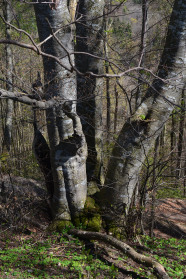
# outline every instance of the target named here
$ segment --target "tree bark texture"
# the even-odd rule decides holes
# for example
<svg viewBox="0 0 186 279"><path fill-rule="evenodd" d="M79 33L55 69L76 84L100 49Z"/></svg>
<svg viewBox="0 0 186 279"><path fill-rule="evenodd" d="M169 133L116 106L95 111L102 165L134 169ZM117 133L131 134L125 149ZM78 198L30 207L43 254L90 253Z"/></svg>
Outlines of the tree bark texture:
<svg viewBox="0 0 186 279"><path fill-rule="evenodd" d="M100 177L100 172L102 161L102 136L103 132L102 121L102 102L103 80L91 76L87 74L86 76L78 76L77 82L78 86L78 101L77 110L79 115L80 115L88 147L87 170L87 175L88 181L93 180L97 180L99 183ZM80 0L78 7L78 17L83 16L76 24L76 51L81 53L76 54L76 63L77 67L82 73L86 73L90 72L98 74L103 74L103 62L97 57L102 57L103 51L103 18L104 0ZM89 54L94 56L87 55Z"/></svg>
<svg viewBox="0 0 186 279"><path fill-rule="evenodd" d="M57 62L47 57L43 57L44 71L44 95L46 100L54 99L58 99L58 105L46 111L46 116L49 140L50 144L50 157L54 183L54 193L52 199L52 209L54 218L58 219L69 220L74 217L73 214L77 214L84 206L86 195L87 184L86 175L86 143L82 134L76 133L76 128L78 121L78 116L76 116L76 124L74 124L74 118L69 114L76 113L76 76L74 72L61 67ZM61 61L66 67L71 68L74 66L74 55L68 53L73 52L74 46L74 28L70 25L71 21L71 17L68 8L68 1L59 0L56 9L51 9L48 4L35 4L35 8L39 37L41 42L47 38L52 34L53 36L42 44L42 48L47 54L51 54L61 59ZM63 112L65 107L68 113ZM79 129L81 129L81 123L79 123ZM58 32L54 35L57 30Z"/></svg>
<svg viewBox="0 0 186 279"><path fill-rule="evenodd" d="M171 128L170 139L171 143L170 148L170 153L171 169L171 176L174 177L176 176L174 164L175 160L175 156L176 136L175 128L176 128L175 118L176 116L175 117L176 112L174 111L173 110L171 117Z"/></svg>
<svg viewBox="0 0 186 279"><path fill-rule="evenodd" d="M152 177L152 186L151 203L151 213L150 226L149 233L150 237L153 237L154 226L155 222L155 218L156 202L156 197L157 187L156 183L157 175L157 161L159 145L159 137L157 137L155 141L154 150L153 166Z"/></svg>
<svg viewBox="0 0 186 279"><path fill-rule="evenodd" d="M6 117L4 135L4 143L8 151L10 151L11 142L12 126L13 118L13 114L14 104L12 100L8 99L7 102ZM9 91L13 91L13 85L12 87L13 82L13 78L12 74L13 70L13 61L12 50L11 45L7 44L5 47L6 63L6 81L7 81L6 85L6 89ZM7 1L4 1L4 14L5 18L8 23L11 23L12 19L12 11L11 2ZM8 25L6 25L6 31L5 31L7 39L11 39L11 27Z"/></svg>
<svg viewBox="0 0 186 279"><path fill-rule="evenodd" d="M139 65L142 66L144 65L145 57L146 46L147 34L148 13L148 5L147 0L142 0L142 22L141 39L140 45L139 60ZM137 90L136 94L136 98L135 109L136 109L140 106L142 99L142 87L141 89L143 82L143 74L141 70L139 73Z"/></svg>
<svg viewBox="0 0 186 279"><path fill-rule="evenodd" d="M37 121L37 111L35 110L33 110L34 118L34 123L33 121L34 128L34 132L33 149L35 156L39 165L40 169L44 176L45 180L45 184L49 197L49 201L51 201L52 196L53 198L54 189L53 178L51 165L50 156L50 149L41 131Z"/></svg>
<svg viewBox="0 0 186 279"><path fill-rule="evenodd" d="M158 77L160 78L155 79L151 87L148 91L144 100L133 116L125 123L120 133L112 153L109 164L104 187L99 196L103 209L105 208L107 213L109 208L117 214L127 214L129 208L133 197L141 168L149 151L152 147L157 137L160 133L173 110L175 104L178 104L183 86L186 79L186 29L186 8L185 1L176 0L173 9L169 25L165 46L159 66Z"/></svg>

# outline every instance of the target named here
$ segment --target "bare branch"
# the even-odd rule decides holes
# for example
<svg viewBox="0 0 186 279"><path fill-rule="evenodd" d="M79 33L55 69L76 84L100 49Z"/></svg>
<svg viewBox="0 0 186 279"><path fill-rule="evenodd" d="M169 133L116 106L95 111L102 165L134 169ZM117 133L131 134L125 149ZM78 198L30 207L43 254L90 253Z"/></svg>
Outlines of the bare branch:
<svg viewBox="0 0 186 279"><path fill-rule="evenodd" d="M36 108L42 109L44 110L50 108L59 104L59 101L57 100L42 101L39 101L35 99L32 99L25 94L23 93L16 92L12 92L2 89L0 89L0 99L11 99L15 101L16 101L32 106Z"/></svg>
<svg viewBox="0 0 186 279"><path fill-rule="evenodd" d="M37 53L38 55L45 56L49 58L53 59L61 66L68 71L72 71L72 69L67 67L62 63L60 59L53 55L48 54L42 51L38 48L33 46L33 45L28 44L19 42L14 40L10 40L2 39L0 40L0 44L11 44L16 45L23 48L30 49Z"/></svg>
<svg viewBox="0 0 186 279"><path fill-rule="evenodd" d="M1 39L0 42L0 44L9 44L16 45L20 47L30 49L37 53L38 53L38 52L37 48L32 45L16 41L17 40L13 40Z"/></svg>
<svg viewBox="0 0 186 279"><path fill-rule="evenodd" d="M6 82L5 83L10 85L15 88L19 89L20 91L24 93L29 94L29 93L20 87L16 85L11 82L6 80L7 79L1 78L0 77L0 81Z"/></svg>
<svg viewBox="0 0 186 279"><path fill-rule="evenodd" d="M30 40L36 49L38 49L37 45L34 41L32 37L29 33L22 29L18 28L5 20L3 16L0 14L0 18L2 19L5 24L11 27L20 33L22 33L26 35Z"/></svg>

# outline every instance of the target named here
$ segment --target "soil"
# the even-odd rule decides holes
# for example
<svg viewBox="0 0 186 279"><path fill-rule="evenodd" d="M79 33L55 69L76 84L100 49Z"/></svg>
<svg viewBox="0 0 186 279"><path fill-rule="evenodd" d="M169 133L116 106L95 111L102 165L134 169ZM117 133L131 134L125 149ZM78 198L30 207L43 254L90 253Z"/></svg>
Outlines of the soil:
<svg viewBox="0 0 186 279"><path fill-rule="evenodd" d="M160 237L165 238L173 237L181 239L186 239L186 199L178 199L169 198L165 199L160 199L156 201L155 218L155 225L154 234L156 237ZM147 220L149 220L150 216L150 204L148 207L147 216Z"/></svg>
<svg viewBox="0 0 186 279"><path fill-rule="evenodd" d="M23 227L30 231L43 230L47 228L51 221L48 203L48 198L45 190L44 189L44 183L36 181L32 179L27 179L20 177L10 177L6 175L0 178L0 232L2 229L2 225L9 228L14 227L15 230ZM154 235L158 237L168 238L171 237L186 239L186 199L178 199L169 198L165 199L160 199L156 201L155 212L155 220ZM151 205L149 201L144 218L144 223L147 233L150 221L151 209Z"/></svg>
<svg viewBox="0 0 186 279"><path fill-rule="evenodd" d="M23 239L32 239L33 242L41 242L48 237L46 230L51 222L51 218L48 205L48 198L42 184L36 181L13 177L10 182L9 177L5 177L0 182L0 246L2 250L6 242L5 239L9 239L12 247L20 246ZM154 236L167 239L172 237L180 239L186 239L186 200L166 198L168 199L164 199L158 200L156 204L155 216L155 223ZM118 275L118 279L127 278L148 278L146 277L140 277L132 270L127 270L126 266L131 266L136 270L140 269L140 265L130 259L125 260L120 263L117 259L121 256L116 250L101 244L95 244L94 254L109 265L113 265L117 267L119 271ZM148 233L148 228L150 217L150 202L145 215L146 232ZM59 250L61 257L64 253L63 246ZM106 278L104 273L98 278ZM13 276L8 278L17 278ZM4 279L8 277L0 277ZM72 276L71 278L76 278Z"/></svg>

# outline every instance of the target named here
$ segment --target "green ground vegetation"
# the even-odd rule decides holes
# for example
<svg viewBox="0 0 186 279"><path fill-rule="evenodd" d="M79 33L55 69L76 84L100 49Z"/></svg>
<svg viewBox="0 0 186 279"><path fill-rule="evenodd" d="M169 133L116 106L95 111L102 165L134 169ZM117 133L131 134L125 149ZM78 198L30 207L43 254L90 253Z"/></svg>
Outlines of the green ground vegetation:
<svg viewBox="0 0 186 279"><path fill-rule="evenodd" d="M116 251L113 257L115 260L112 264L101 260L96 251L92 252L84 243L72 237L68 238L65 235L65 231L62 233L51 233L53 234L34 233L30 235L9 235L9 237L5 235L1 238L0 261L0 278L66 278L122 278L120 267L131 275L133 276L129 278L156 278L151 269L142 266L134 263L124 255L120 254ZM167 239L151 238L145 236L141 238L141 243L147 248L148 254L150 254L158 261L163 264L170 277L174 279L178 278L180 279L184 278L184 262L186 254L185 251L185 240L180 240L172 238ZM99 249L99 255L101 254Z"/></svg>

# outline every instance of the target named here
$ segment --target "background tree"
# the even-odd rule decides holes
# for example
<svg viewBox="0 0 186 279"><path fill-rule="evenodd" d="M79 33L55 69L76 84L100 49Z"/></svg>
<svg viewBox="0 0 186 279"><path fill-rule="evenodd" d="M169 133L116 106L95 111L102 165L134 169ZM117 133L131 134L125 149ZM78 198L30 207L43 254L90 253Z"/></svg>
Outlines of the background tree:
<svg viewBox="0 0 186 279"><path fill-rule="evenodd" d="M6 117L4 135L4 143L8 151L10 151L11 141L12 128L13 108L13 101L9 99L8 101L7 99L7 104ZM6 89L9 91L13 91L13 56L12 52L11 47L8 43L5 48L6 60ZM13 15L12 12L11 6L11 2L8 2L4 1L4 14L5 20L9 23L11 23ZM6 37L7 39L11 39L11 27L8 25L6 25Z"/></svg>
<svg viewBox="0 0 186 279"><path fill-rule="evenodd" d="M102 141L103 135L103 118L102 114L103 110L103 96L104 84L103 79L99 78L99 75L103 74L103 61L100 59L103 55L104 27L103 15L104 11L105 1L92 1L86 0L84 1L79 1L77 12L76 33L76 43L75 47L76 53L76 65L81 74L78 74L77 79L77 88L78 96L77 111L81 118L82 124L88 147L87 168L87 178L89 183L92 182L100 183L102 169L103 151ZM81 75L86 73L86 75ZM87 73L92 73L92 75Z"/></svg>
<svg viewBox="0 0 186 279"><path fill-rule="evenodd" d="M105 206L109 208L112 205L111 211L115 210L117 214L123 212L123 214L127 214L134 197L139 173L145 159L155 140L163 128L171 113L174 107L174 104L178 104L185 81L185 72L184 65L186 49L185 48L185 24L186 12L183 1L175 1L170 21L164 49L160 62L157 77L153 82L140 106L135 113L124 125L120 133L112 153L108 168L104 189L102 191L101 198L101 202L105 201Z"/></svg>

